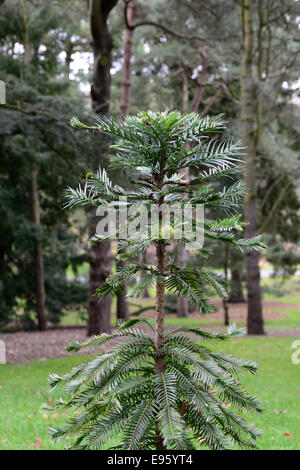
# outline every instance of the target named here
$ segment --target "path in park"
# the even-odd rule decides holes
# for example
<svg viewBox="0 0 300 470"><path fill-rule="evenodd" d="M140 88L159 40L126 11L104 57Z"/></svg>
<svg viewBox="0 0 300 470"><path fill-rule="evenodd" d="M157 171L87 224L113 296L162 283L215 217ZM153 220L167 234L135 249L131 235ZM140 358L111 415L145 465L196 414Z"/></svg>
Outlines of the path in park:
<svg viewBox="0 0 300 470"><path fill-rule="evenodd" d="M84 341L86 338L86 329L81 327L63 328L51 329L45 332L32 332L0 333L0 340L4 340L6 344L6 350L7 362L12 363L16 363L38 359L43 360L69 356L63 349L66 345L73 341ZM300 308L298 304L269 301L263 301L265 319L272 318L282 318L287 317L287 313L281 313L284 308ZM216 299L214 303L217 309L216 313L210 315L210 319L216 320L211 323L203 325L203 330L224 331L223 320L223 311L220 299ZM246 320L246 304L230 304L230 320L234 321L239 319ZM295 330L280 330L268 331L268 337L300 337L300 328ZM199 327L203 318L199 313L193 313L190 318L199 319ZM148 312L148 316L153 316L155 312ZM168 315L168 319L175 315Z"/></svg>

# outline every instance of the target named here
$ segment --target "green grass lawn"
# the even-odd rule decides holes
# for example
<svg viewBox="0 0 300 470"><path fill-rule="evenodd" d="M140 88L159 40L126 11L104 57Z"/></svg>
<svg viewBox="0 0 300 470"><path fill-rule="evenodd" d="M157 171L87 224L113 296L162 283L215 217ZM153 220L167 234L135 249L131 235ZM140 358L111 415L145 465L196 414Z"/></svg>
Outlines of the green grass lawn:
<svg viewBox="0 0 300 470"><path fill-rule="evenodd" d="M264 404L265 410L264 414L254 416L249 414L247 419L263 430L264 434L259 440L259 449L300 449L300 383L299 379L300 365L293 365L291 359L291 344L295 338L239 338L225 343L215 343L215 349L221 350L258 361L260 366L258 375L243 374L241 381L250 392L258 396ZM0 401L1 405L0 420L0 449L53 449L48 439L47 428L64 422L68 414L62 412L51 414L39 410L42 402L49 402L60 395L57 391L50 393L47 388L47 377L50 372L63 373L86 358L73 356L69 358L0 366ZM55 445L55 449L62 449L67 445L67 441ZM117 437L111 441L109 445L116 445Z"/></svg>

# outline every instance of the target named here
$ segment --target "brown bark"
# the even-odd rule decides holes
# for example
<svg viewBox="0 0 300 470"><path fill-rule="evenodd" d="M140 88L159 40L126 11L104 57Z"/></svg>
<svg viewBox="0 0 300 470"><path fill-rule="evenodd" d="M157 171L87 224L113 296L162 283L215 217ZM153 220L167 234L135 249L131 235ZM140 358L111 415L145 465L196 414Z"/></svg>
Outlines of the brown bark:
<svg viewBox="0 0 300 470"><path fill-rule="evenodd" d="M245 298L243 293L242 284L240 273L241 272L237 269L231 269L230 291L230 294L228 300L229 303L243 303L245 302Z"/></svg>
<svg viewBox="0 0 300 470"><path fill-rule="evenodd" d="M165 292L165 282L158 280L156 284L156 312L155 335L154 342L155 348L155 352L158 353L164 345L164 314ZM165 246L163 241L156 242L156 258L157 268L160 274L164 275L165 267ZM155 373L158 374L164 373L165 369L165 362L163 356L155 356ZM156 450L165 450L166 448L164 444L163 439L157 426L156 435Z"/></svg>
<svg viewBox="0 0 300 470"><path fill-rule="evenodd" d="M203 46L200 44L199 49L201 60L201 64L202 68L196 81L196 89L191 106L191 110L197 113L202 99L204 86L205 82L206 72L206 57ZM183 112L186 113L188 112L189 104L189 100L188 79L186 74L180 62L179 72L181 76L182 82L182 104ZM189 313L188 308L188 301L184 296L179 296L177 302L177 316L184 318L188 317ZM188 257L188 253L183 245L179 244L178 247L178 263L179 267L184 268L186 264ZM185 168L180 171L184 177L186 182L189 182L190 175L189 172L189 168ZM186 144L186 150L188 151L190 148L190 144Z"/></svg>
<svg viewBox="0 0 300 470"><path fill-rule="evenodd" d="M245 237L254 237L257 233L258 220L257 207L256 168L256 139L254 123L255 116L253 78L252 72L253 60L253 0L242 0L241 5L243 36L243 44L241 58L241 115L242 137L243 143L246 148L246 162L244 178L248 192L245 198L245 218L248 223L245 232ZM247 326L248 334L264 334L264 325L262 311L259 262L259 254L256 252L252 252L246 256L247 276L248 304Z"/></svg>
<svg viewBox="0 0 300 470"><path fill-rule="evenodd" d="M124 36L123 47L123 80L122 87L121 110L122 114L125 114L129 112L130 106L131 82L131 67L132 45L133 39L134 29L126 27ZM134 20L135 10L136 5L135 0L129 0L127 12L127 17L129 24L132 24Z"/></svg>
<svg viewBox="0 0 300 470"><path fill-rule="evenodd" d="M155 351L158 352L163 347L164 343L164 314L165 292L165 282L162 280L158 280L156 284L156 318L155 341ZM165 246L163 241L159 241L156 245L156 256L157 268L160 274L164 275L165 265ZM163 357L158 356L155 360L156 368L156 373L164 372L165 368L165 363Z"/></svg>
<svg viewBox="0 0 300 470"><path fill-rule="evenodd" d="M46 299L44 280L44 264L42 248L39 238L35 240L34 256L35 272L36 303L36 309L38 324L38 328L41 332L47 329L46 309L45 306ZM33 221L37 228L37 229L41 230L40 215L40 210L38 188L38 174L37 169L33 168L31 174L31 192L32 214Z"/></svg>
<svg viewBox="0 0 300 470"><path fill-rule="evenodd" d="M112 38L108 26L108 17L111 11L117 3L117 0L90 0L90 23L94 60L93 78L91 88L91 92L92 104L95 112L105 114L109 112L110 91L111 79L110 73L111 65ZM90 293L88 311L88 335L94 335L103 332L109 332L111 329L110 319L111 307L111 298L107 297L100 301L97 297L93 296L97 287L104 283L111 270L111 245L109 241L105 241L91 247L90 256ZM92 222L92 231L95 232L97 218L93 217Z"/></svg>
<svg viewBox="0 0 300 470"><path fill-rule="evenodd" d="M117 294L117 316L118 320L125 321L129 320L129 310L127 298L126 296L127 292L127 284L125 280L122 284L121 292L120 290ZM120 270L125 267L126 262L124 261L118 261L116 264L117 270ZM120 254L120 249L119 252Z"/></svg>
<svg viewBox="0 0 300 470"><path fill-rule="evenodd" d="M192 103L191 108L193 112L198 112L199 107L202 101L203 93L205 85L207 69L207 61L205 52L203 44L199 46L199 51L201 59L201 70L196 80L197 85Z"/></svg>
<svg viewBox="0 0 300 470"><path fill-rule="evenodd" d="M224 324L225 326L229 326L229 315L228 300L228 296L223 298L224 318ZM224 277L227 282L228 282L228 269L229 255L229 251L228 247L225 247L225 251L224 270Z"/></svg>
<svg viewBox="0 0 300 470"><path fill-rule="evenodd" d="M91 87L91 94L94 110L99 113L104 114L109 112L110 89L111 83L111 76L110 74L111 66L112 38L108 26L108 17L111 11L117 3L118 0L90 0L90 23L94 60L93 79Z"/></svg>
<svg viewBox="0 0 300 470"><path fill-rule="evenodd" d="M125 22L128 29L132 29L133 30L138 27L145 26L152 26L156 28L160 29L167 34L170 34L181 39L192 40L203 41L204 43L205 39L206 38L196 35L185 35L175 31L159 23L151 21L142 21L135 24L131 23L129 20L128 15L128 11L131 0L124 0L125 8L124 7L124 12Z"/></svg>
<svg viewBox="0 0 300 470"><path fill-rule="evenodd" d="M132 46L134 30L126 27L124 36L123 47L123 79L122 86L121 109L121 114L128 114L130 107L131 81L131 66ZM127 291L125 281L121 290L117 294L117 318L125 321L129 319L129 309L126 295ZM135 0L130 0L128 5L127 16L128 20L131 24L134 19L135 7ZM117 269L122 269L126 264L123 260L122 261L117 262Z"/></svg>
<svg viewBox="0 0 300 470"><path fill-rule="evenodd" d="M142 254L142 263L147 264L148 264L147 248ZM150 296L148 289L146 288L143 293L143 298L149 298Z"/></svg>
<svg viewBox="0 0 300 470"><path fill-rule="evenodd" d="M111 243L108 241L104 241L93 246L90 252L89 262L90 266L89 295L88 324L88 328L87 332L89 336L92 336L104 332L110 333L111 329L111 323L110 319L111 309L111 297L110 295L99 301L98 297L94 295L97 288L104 284L108 275L110 274L111 268Z"/></svg>
<svg viewBox="0 0 300 470"><path fill-rule="evenodd" d="M223 298L223 302L224 318L224 324L225 326L229 326L230 322L229 315L228 300L227 298Z"/></svg>

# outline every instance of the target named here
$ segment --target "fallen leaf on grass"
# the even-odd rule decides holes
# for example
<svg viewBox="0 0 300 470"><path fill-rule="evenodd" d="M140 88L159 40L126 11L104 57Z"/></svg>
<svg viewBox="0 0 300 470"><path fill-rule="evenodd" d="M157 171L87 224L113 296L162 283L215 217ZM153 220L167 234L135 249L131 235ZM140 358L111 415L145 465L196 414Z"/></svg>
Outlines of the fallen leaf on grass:
<svg viewBox="0 0 300 470"><path fill-rule="evenodd" d="M285 437L290 438L292 437L292 434L290 432L286 432L284 433Z"/></svg>
<svg viewBox="0 0 300 470"><path fill-rule="evenodd" d="M44 419L48 419L48 413L47 415L46 413L42 415L43 420Z"/></svg>

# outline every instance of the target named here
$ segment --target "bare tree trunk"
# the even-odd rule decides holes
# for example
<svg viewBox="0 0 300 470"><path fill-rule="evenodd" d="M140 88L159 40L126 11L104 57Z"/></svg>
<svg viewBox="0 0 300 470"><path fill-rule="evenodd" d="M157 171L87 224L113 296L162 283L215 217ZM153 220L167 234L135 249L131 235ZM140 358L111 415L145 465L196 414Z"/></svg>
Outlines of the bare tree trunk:
<svg viewBox="0 0 300 470"><path fill-rule="evenodd" d="M111 297L110 295L99 301L98 297L94 295L97 288L104 284L108 275L110 274L111 268L111 244L109 241L105 241L93 246L90 252L90 257L89 261L90 265L89 304L88 330L87 332L89 336L92 336L104 332L110 333L111 329L110 312L111 314Z"/></svg>
<svg viewBox="0 0 300 470"><path fill-rule="evenodd" d="M254 106L254 94L252 68L253 64L253 0L242 0L241 7L243 34L243 45L241 59L241 107L242 113L241 117L242 135L243 143L246 148L246 164L244 178L248 192L245 198L245 218L248 223L245 232L245 237L254 237L257 233L258 220L257 207L256 168L256 141L254 122L255 115ZM252 252L246 256L247 274L248 304L248 309L247 324L248 334L264 334L264 325L262 311L259 262L259 254L256 252Z"/></svg>
<svg viewBox="0 0 300 470"><path fill-rule="evenodd" d="M241 276L240 273L239 269L231 269L230 290L230 294L228 300L229 303L243 303L245 302L245 298L243 293Z"/></svg>
<svg viewBox="0 0 300 470"><path fill-rule="evenodd" d="M121 110L122 114L125 114L129 112L130 106L131 82L131 66L132 48L134 29L130 29L126 27L124 36L123 47L123 80L122 87ZM135 0L130 0L128 4L127 13L128 24L133 24L135 13L135 9L136 5Z"/></svg>
<svg viewBox="0 0 300 470"><path fill-rule="evenodd" d="M123 47L123 77L122 88L121 109L121 113L124 114L128 113L130 108L131 77L131 67L132 45L134 30L126 27L124 36ZM129 309L126 294L127 294L126 283L124 282L121 290L117 292L117 318L125 321L129 319ZM128 4L127 13L127 18L129 23L132 24L134 20L135 6L135 0L130 0ZM122 269L126 264L123 260L116 263L117 270Z"/></svg>
<svg viewBox="0 0 300 470"><path fill-rule="evenodd" d="M93 78L91 88L91 95L93 107L96 113L107 114L109 109L111 78L110 74L111 64L112 39L109 31L107 22L109 14L117 3L117 0L90 0L90 22L94 59L94 63ZM89 292L90 292L88 312L88 335L94 335L103 332L109 332L111 328L110 320L111 306L111 299L108 297L99 301L94 295L96 288L104 283L111 270L111 245L109 240L92 246L90 253L90 287ZM92 230L95 232L97 218L93 217Z"/></svg>
<svg viewBox="0 0 300 470"><path fill-rule="evenodd" d="M202 99L204 86L205 82L206 72L206 57L202 43L199 46L199 51L201 59L201 70L199 75L197 78L197 84L194 96L191 107L191 110L197 113ZM182 104L183 112L186 113L188 112L189 104L189 100L188 79L183 68L180 63L179 71L182 81ZM188 309L188 301L184 296L179 296L177 302L177 317L188 317L189 312ZM183 245L179 244L178 247L178 267L184 268L186 265L188 257L187 251ZM190 176L189 172L189 168L185 168L180 171L188 184ZM189 151L190 149L190 144L186 144L186 150Z"/></svg>
<svg viewBox="0 0 300 470"><path fill-rule="evenodd" d="M188 302L187 298L184 297L180 295L177 299L177 317L183 318L187 318L189 315L189 311ZM185 268L188 258L188 254L185 248L182 244L178 244L178 248L177 252L178 258L178 266L181 268ZM185 175L185 179L188 183L189 179L189 170L190 169L186 168L181 171Z"/></svg>
<svg viewBox="0 0 300 470"><path fill-rule="evenodd" d="M148 264L147 248L142 254L142 263L144 264ZM143 298L149 298L150 296L149 290L146 288L143 293Z"/></svg>
<svg viewBox="0 0 300 470"><path fill-rule="evenodd" d="M41 332L47 329L47 324L45 303L46 301L44 279L44 265L42 248L40 240L37 238L35 241L34 257L35 259L35 275L36 297L36 309L38 324L38 328ZM31 174L31 191L32 213L33 222L34 222L38 229L41 229L40 216L40 210L38 188L38 173L37 169L33 168Z"/></svg>
<svg viewBox="0 0 300 470"><path fill-rule="evenodd" d="M188 113L189 103L189 99L188 78L180 62L179 71L182 82L182 108L184 113ZM189 314L188 309L188 300L182 296L178 296L177 301L177 317L183 318L187 318ZM182 244L178 244L177 248L178 264L179 268L185 268L188 257L187 252L185 248ZM189 168L184 168L180 171L187 183L189 180ZM186 149L188 152L189 144L187 144Z"/></svg>
<svg viewBox="0 0 300 470"><path fill-rule="evenodd" d="M126 281L123 281L122 285L122 289L117 294L117 312L116 310L118 320L127 321L129 318L129 311L128 302L126 297L127 291L127 285ZM121 270L125 266L126 262L121 260L116 263L117 270ZM120 254L121 250L119 250Z"/></svg>
<svg viewBox="0 0 300 470"><path fill-rule="evenodd" d="M228 296L223 298L224 318L224 324L225 326L229 326L229 315L228 300ZM229 252L228 247L225 247L225 252L224 271L224 276L226 281L228 282L228 268L229 256Z"/></svg>

